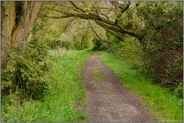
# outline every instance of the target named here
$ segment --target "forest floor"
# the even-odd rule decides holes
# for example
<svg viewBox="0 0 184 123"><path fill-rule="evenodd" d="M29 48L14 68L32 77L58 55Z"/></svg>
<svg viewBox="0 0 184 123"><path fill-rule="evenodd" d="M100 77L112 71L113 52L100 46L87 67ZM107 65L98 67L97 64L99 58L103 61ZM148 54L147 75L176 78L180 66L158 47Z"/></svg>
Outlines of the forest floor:
<svg viewBox="0 0 184 123"><path fill-rule="evenodd" d="M82 73L85 85L86 91L86 99L88 103L87 107L86 108L85 113L88 117L90 122L93 121L115 121L115 122L119 121L124 122L146 122L153 121L151 115L145 110L140 98L122 86L118 80L106 66L105 67L101 60L100 62L99 55L95 53L93 53L86 62L86 66Z"/></svg>

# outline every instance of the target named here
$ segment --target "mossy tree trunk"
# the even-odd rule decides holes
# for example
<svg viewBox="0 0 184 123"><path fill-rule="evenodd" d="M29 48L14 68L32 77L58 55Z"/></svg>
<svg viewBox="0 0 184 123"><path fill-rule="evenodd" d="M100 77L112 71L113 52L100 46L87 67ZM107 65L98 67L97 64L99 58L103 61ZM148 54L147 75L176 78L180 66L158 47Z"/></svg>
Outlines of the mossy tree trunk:
<svg viewBox="0 0 184 123"><path fill-rule="evenodd" d="M1 50L1 54L2 62L1 66L4 67L6 66L8 56L11 45L15 45L23 41L27 35L31 28L34 21L41 6L42 2L26 1L10 1L12 2L6 1L2 1L1 4L1 15L2 19L1 24L2 25L1 30L2 41Z"/></svg>

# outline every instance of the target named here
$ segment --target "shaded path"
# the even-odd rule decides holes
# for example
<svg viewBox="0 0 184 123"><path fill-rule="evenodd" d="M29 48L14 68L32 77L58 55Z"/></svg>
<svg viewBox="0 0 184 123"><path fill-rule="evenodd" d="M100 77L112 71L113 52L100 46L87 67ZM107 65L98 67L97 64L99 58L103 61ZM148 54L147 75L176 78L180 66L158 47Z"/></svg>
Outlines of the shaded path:
<svg viewBox="0 0 184 123"><path fill-rule="evenodd" d="M89 121L108 121L135 122L140 122L144 121L145 122L152 121L150 116L140 103L140 99L128 90L123 87L118 81L116 77L114 77L111 71L106 67L103 64L99 59L99 55L97 54L93 54L86 62L86 66L82 73L85 84L86 92L86 99L88 103L88 105L86 108L85 112L88 117L89 117ZM94 77L93 72L97 67L101 72L105 79L105 81L103 82L99 82L95 81Z"/></svg>

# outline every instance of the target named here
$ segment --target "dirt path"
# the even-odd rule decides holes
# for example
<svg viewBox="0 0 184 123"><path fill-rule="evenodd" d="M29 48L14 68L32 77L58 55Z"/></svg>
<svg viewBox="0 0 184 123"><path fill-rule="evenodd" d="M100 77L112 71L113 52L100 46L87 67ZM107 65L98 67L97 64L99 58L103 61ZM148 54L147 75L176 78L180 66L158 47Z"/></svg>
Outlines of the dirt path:
<svg viewBox="0 0 184 123"><path fill-rule="evenodd" d="M118 81L116 77L114 77L111 71L106 67L103 64L99 59L99 55L97 54L93 54L86 62L86 66L83 72L83 76L87 93L87 97L86 97L88 104L85 111L86 115L89 117L89 121L113 121L118 122L116 121L123 122L145 122L152 121L150 116L147 112L143 107L141 103L139 98L128 90L123 87ZM100 70L105 79L105 81L103 82L99 82L95 81L94 76L93 74L95 69L97 69L97 68Z"/></svg>

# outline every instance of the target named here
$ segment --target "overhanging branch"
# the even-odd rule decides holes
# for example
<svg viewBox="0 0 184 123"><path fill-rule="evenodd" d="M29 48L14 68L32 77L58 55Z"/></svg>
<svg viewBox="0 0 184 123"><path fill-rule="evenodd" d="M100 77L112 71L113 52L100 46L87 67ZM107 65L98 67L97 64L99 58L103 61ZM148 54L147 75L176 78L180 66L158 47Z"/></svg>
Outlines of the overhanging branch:
<svg viewBox="0 0 184 123"><path fill-rule="evenodd" d="M113 22L108 19L101 17L96 13L91 13L93 12L87 13L82 9L77 6L77 5L72 2L70 2L74 8L79 10L81 12L73 12L75 13L69 12L71 13L64 11L59 10L56 12L59 12L63 14L64 15L58 16L52 16L44 15L44 17L47 17L55 19L60 19L64 18L75 17L88 20L92 20L96 22L99 25L105 29L112 34L113 33L116 36L120 38L117 34L118 33L124 33L132 36L137 38L141 41L143 37L143 34L139 33L137 33L137 32L133 30L125 29L121 24L114 22ZM125 6L121 8L121 12L125 12L129 7L130 6L130 2L128 2ZM118 32L116 33L114 33L112 32Z"/></svg>
<svg viewBox="0 0 184 123"><path fill-rule="evenodd" d="M95 34L99 39L100 41L104 41L98 34L89 21L88 22L89 24L91 29L92 29Z"/></svg>

